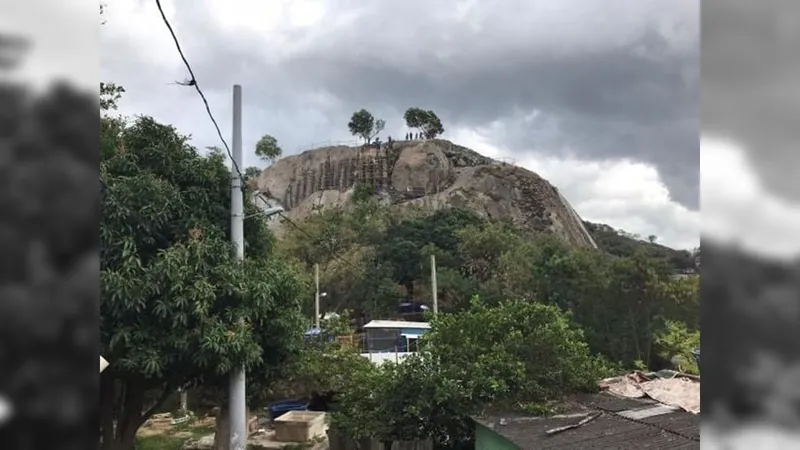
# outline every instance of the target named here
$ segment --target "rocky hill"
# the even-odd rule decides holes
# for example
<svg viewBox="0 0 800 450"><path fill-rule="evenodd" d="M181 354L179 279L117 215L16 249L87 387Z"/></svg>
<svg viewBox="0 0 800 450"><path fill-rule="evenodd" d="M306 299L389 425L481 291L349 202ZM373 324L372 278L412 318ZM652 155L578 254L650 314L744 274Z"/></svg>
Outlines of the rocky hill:
<svg viewBox="0 0 800 450"><path fill-rule="evenodd" d="M594 240L574 210L554 186L534 172L489 158L445 140L417 140L385 143L377 147L355 147L339 146L319 148L283 158L262 172L257 181L258 191L273 206L281 205L290 219L301 220L320 206L347 204L357 185L371 185L386 202L394 204L421 204L436 209L453 206L470 209L485 217L509 219L521 228L536 231L550 230L575 246L596 247ZM280 234L280 223L274 220L271 225Z"/></svg>

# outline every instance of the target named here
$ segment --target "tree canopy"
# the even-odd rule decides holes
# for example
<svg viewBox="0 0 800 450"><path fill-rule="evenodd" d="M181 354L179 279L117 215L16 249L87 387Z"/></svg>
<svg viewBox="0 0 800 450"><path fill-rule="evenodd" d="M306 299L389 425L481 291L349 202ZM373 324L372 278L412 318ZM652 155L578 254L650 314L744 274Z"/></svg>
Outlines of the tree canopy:
<svg viewBox="0 0 800 450"><path fill-rule="evenodd" d="M265 161L271 164L281 157L283 150L279 145L277 139L271 135L266 134L259 139L260 140L256 143L255 154Z"/></svg>
<svg viewBox="0 0 800 450"><path fill-rule="evenodd" d="M580 325L591 349L624 366L633 367L636 361L665 366L657 339L666 326L664 318L685 323L689 331L699 329L699 283L696 277L676 278L669 262L640 248L628 256L618 256L595 250L573 248L553 235L543 234L531 236L506 223L482 218L469 211L451 207L433 212L420 208L394 208L382 205L373 197L348 206L322 209L302 223L304 232L289 230L280 243L281 248L310 269L316 263L320 264L321 283L330 297L337 300L327 308L349 308L358 313L378 317L397 316L400 302L431 304L430 255L436 255L439 310L446 313L468 310L473 295L478 294L487 305L496 305L510 298L554 305L573 314L573 320Z"/></svg>
<svg viewBox="0 0 800 450"><path fill-rule="evenodd" d="M245 262L236 261L230 240L230 173L221 154L213 152L202 157L176 129L145 116L132 121L104 118L101 134L101 178L103 215L101 225L101 352L111 365L103 374L103 441L106 448L130 450L137 429L174 389L201 384L212 387L227 385L227 374L235 365L246 365L252 383L268 384L282 375L282 365L299 350L305 322L300 313L300 297L307 287L303 278L275 252L275 241L249 197L245 194Z"/></svg>
<svg viewBox="0 0 800 450"><path fill-rule="evenodd" d="M471 416L490 406L506 405L514 409L544 410L548 403L570 393L596 391L598 380L613 373L610 364L592 355L580 329L571 321L570 316L554 306L522 301L508 301L490 308L475 297L470 309L432 319L432 329L423 339L422 350L397 365L390 363L365 371L360 371L338 398L338 408L333 417L333 425L355 438L371 437L386 441L433 438L437 444L446 446L469 440L472 426Z"/></svg>
<svg viewBox="0 0 800 450"><path fill-rule="evenodd" d="M406 123L407 127L419 130L425 138L432 139L440 135L445 131L441 121L437 115L432 110L425 110L415 107L411 107L404 114L404 119Z"/></svg>
<svg viewBox="0 0 800 450"><path fill-rule="evenodd" d="M367 143L371 142L376 136L382 132L385 126L385 120L381 119L376 119L370 112L365 109L361 109L361 110L354 112L348 125L348 128L353 135L362 138Z"/></svg>

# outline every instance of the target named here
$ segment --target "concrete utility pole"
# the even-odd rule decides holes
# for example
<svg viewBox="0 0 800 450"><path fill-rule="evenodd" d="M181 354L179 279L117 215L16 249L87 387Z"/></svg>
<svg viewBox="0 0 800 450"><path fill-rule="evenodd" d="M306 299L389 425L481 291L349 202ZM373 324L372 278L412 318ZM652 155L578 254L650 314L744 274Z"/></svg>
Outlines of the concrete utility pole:
<svg viewBox="0 0 800 450"><path fill-rule="evenodd" d="M319 278L319 265L318 263L314 265L315 274L314 272L315 290L315 324L317 329L320 329L320 301Z"/></svg>
<svg viewBox="0 0 800 450"><path fill-rule="evenodd" d="M242 146L242 90L240 85L233 85L233 125L232 148L233 162L231 184L231 238L236 248L237 259L241 261L244 259L244 214L242 184L242 180L235 167L243 167ZM232 370L230 381L229 409L230 429L230 450L245 450L247 441L246 392L245 371L242 367Z"/></svg>
<svg viewBox="0 0 800 450"><path fill-rule="evenodd" d="M431 253L431 278L432 294L433 312L434 316L438 315L438 304L437 283L436 264L435 255Z"/></svg>

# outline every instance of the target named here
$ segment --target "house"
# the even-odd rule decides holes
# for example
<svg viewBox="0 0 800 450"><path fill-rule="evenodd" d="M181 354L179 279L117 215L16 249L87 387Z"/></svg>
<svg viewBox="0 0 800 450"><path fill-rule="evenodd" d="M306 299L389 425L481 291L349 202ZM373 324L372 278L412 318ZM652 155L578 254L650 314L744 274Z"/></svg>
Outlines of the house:
<svg viewBox="0 0 800 450"><path fill-rule="evenodd" d="M663 405L647 398L625 398L606 392L596 394L586 394L572 399L565 413L548 417L534 417L515 414L497 414L475 417L475 450L532 450L547 449L554 450L609 449L630 450L647 448L700 449L700 416L676 407Z"/></svg>
<svg viewBox="0 0 800 450"><path fill-rule="evenodd" d="M365 346L363 356L379 364L389 360L398 362L410 354L416 352L419 338L430 329L430 324L426 322L417 322L386 320L374 320L364 325L365 337Z"/></svg>

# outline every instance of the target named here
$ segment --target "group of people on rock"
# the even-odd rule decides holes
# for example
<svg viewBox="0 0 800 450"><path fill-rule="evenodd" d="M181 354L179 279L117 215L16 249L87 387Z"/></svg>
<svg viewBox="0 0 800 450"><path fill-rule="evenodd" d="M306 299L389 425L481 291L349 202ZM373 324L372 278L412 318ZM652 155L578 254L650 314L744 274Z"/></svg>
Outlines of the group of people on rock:
<svg viewBox="0 0 800 450"><path fill-rule="evenodd" d="M425 137L423 133L419 132L415 133L411 132L407 132L405 136L405 140L407 141L414 140L425 139Z"/></svg>

